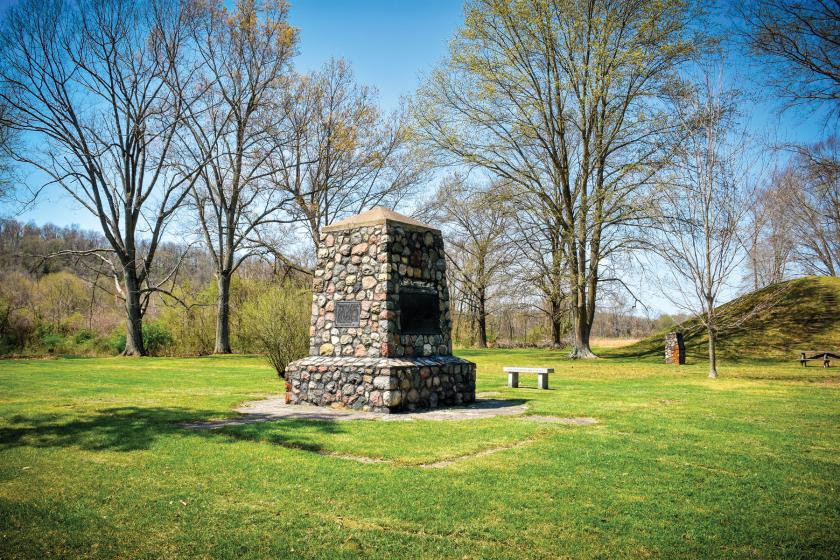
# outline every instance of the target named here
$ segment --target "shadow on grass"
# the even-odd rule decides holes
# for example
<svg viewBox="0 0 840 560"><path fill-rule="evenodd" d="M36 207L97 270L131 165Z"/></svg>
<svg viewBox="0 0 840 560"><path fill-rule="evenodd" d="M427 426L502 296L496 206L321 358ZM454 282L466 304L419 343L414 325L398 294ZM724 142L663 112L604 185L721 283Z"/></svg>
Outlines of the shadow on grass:
<svg viewBox="0 0 840 560"><path fill-rule="evenodd" d="M237 439L258 439L248 429L241 433L230 432L226 430L190 430L179 424L218 417L218 411L209 411L180 408L156 408L120 407L99 410L83 417L57 414L16 415L7 420L7 425L0 427L0 450L16 447L77 447L88 450L133 451L150 449L159 438L177 436L224 438L230 441ZM312 430L322 433L339 433L343 431L338 422L332 421L279 420L283 425L283 433L275 436L283 441L276 442L288 447L317 452L321 449L308 438Z"/></svg>
<svg viewBox="0 0 840 560"><path fill-rule="evenodd" d="M226 426L220 429L209 431L211 435L226 437L231 441L241 441L267 443L280 446L289 449L317 453L324 452L323 446L315 443L309 438L313 428L320 433L333 434L344 432L340 421L328 420L275 419L269 423L263 422L230 426Z"/></svg>
<svg viewBox="0 0 840 560"><path fill-rule="evenodd" d="M454 406L444 410L450 410L457 411L461 409L472 410L494 409L505 408L524 405L532 399L520 397L515 398L507 398L503 399L493 398L488 398L476 399L475 402L464 405ZM422 414L425 413L433 414L442 409L431 409L427 411L421 411L417 413L406 413L409 414L415 414L418 419L422 419ZM534 387L524 387L527 388L536 388Z"/></svg>

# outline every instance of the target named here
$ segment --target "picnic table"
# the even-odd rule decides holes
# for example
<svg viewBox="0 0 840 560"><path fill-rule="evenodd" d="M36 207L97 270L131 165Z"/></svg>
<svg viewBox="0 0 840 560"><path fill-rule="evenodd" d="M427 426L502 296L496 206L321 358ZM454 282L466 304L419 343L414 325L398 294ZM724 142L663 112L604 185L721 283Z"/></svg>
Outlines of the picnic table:
<svg viewBox="0 0 840 560"><path fill-rule="evenodd" d="M799 361L802 367L807 367L807 361L822 360L824 369L830 367L831 359L840 360L840 351L819 350L819 351L812 350L810 351L801 351Z"/></svg>

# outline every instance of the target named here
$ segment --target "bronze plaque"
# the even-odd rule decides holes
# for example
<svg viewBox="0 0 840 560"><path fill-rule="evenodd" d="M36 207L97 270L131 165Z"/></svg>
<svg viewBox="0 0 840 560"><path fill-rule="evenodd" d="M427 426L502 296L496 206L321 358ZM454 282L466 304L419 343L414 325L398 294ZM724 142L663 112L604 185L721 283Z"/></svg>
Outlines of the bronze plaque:
<svg viewBox="0 0 840 560"><path fill-rule="evenodd" d="M441 334L440 325L439 300L437 292L422 290L401 288L399 295L401 334Z"/></svg>
<svg viewBox="0 0 840 560"><path fill-rule="evenodd" d="M360 324L360 316L361 306L360 302L354 301L339 301L335 303L335 327L358 327Z"/></svg>

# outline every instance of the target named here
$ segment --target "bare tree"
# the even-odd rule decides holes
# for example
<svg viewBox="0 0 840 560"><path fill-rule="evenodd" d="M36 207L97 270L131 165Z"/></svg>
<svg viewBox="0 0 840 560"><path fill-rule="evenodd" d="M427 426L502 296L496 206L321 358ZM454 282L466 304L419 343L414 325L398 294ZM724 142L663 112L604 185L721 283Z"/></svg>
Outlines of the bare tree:
<svg viewBox="0 0 840 560"><path fill-rule="evenodd" d="M796 259L807 273L840 277L840 142L835 136L828 140L812 146L799 148L789 168L788 199L791 213L794 218L791 224L798 240Z"/></svg>
<svg viewBox="0 0 840 560"><path fill-rule="evenodd" d="M394 206L410 194L425 175L426 165L409 143L406 127L400 114L382 116L376 104L376 94L370 88L357 84L350 67L345 61L332 59L319 71L300 77L296 88L287 101L285 112L290 116L287 127L277 131L282 148L272 156L275 186L294 200L292 212L309 233L314 246L318 245L321 228L342 217L379 205Z"/></svg>
<svg viewBox="0 0 840 560"><path fill-rule="evenodd" d="M784 281L789 273L796 242L791 225L793 217L791 206L792 178L791 173L775 173L767 186L756 191L754 201L748 207L748 215L745 238L747 245L749 274L752 280L752 289L757 290Z"/></svg>
<svg viewBox="0 0 840 560"><path fill-rule="evenodd" d="M741 13L747 25L746 34L749 46L753 52L766 60L772 66L766 75L773 86L793 104L827 103L829 112L837 117L840 110L840 3L836 0L754 0L740 4Z"/></svg>
<svg viewBox="0 0 840 560"><path fill-rule="evenodd" d="M93 252L110 262L109 255L115 256L113 268L126 309L127 337L125 355L144 355L141 322L151 294L163 285L149 277L156 252L168 223L182 203L196 175L178 175L171 173L170 158L187 101L181 95L191 77L184 60L185 31L191 16L184 3L173 0L90 2L63 0L25 0L9 9L0 45L0 97L9 107L13 129L31 135L32 141L14 152L17 159L38 169L48 177L47 185L59 185L83 208L97 218L109 246ZM174 272L164 273L164 281Z"/></svg>
<svg viewBox="0 0 840 560"><path fill-rule="evenodd" d="M200 180L194 183L191 199L201 233L214 265L218 289L217 298L215 353L230 353L230 293L232 276L247 258L263 252L259 238L260 230L277 221L279 212L288 199L272 188L268 178L273 171L269 163L275 145L269 140L284 120L283 106L277 102L285 96L291 74L289 62L294 52L296 32L287 22L288 5L282 0L259 4L254 0L241 0L231 12L221 0L202 4L192 36L206 86L200 99L191 105L181 149L185 156L181 162L185 176L191 174L198 167Z"/></svg>
<svg viewBox="0 0 840 560"><path fill-rule="evenodd" d="M597 300L601 265L624 246L622 230L638 218L638 195L656 169L651 163L659 159L659 135L671 125L658 108L653 96L673 78L673 71L697 45L688 25L695 11L691 0L615 2L604 0L585 2L561 2L554 0L474 0L467 3L465 27L454 37L448 58L420 90L415 116L419 136L450 164L483 168L514 185L534 216L541 216L544 222L533 226L548 228L553 248L552 285L568 284L574 325L573 358L594 357L588 342Z"/></svg>
<svg viewBox="0 0 840 560"><path fill-rule="evenodd" d="M721 327L718 308L721 294L728 286L745 257L740 232L753 199L752 167L748 165L747 138L737 121L737 92L726 87L721 68L711 64L704 68L699 83L681 89L672 95L674 117L680 125L670 169L663 182L652 212L654 237L650 246L668 265L670 290L664 291L674 304L699 318L708 334L709 378L717 378L716 338Z"/></svg>
<svg viewBox="0 0 840 560"><path fill-rule="evenodd" d="M12 147L13 149L13 129L12 124L9 119L9 107L4 103L0 101L0 202L2 202L7 195L10 189L11 175L11 164L13 160Z"/></svg>
<svg viewBox="0 0 840 560"><path fill-rule="evenodd" d="M563 241L563 224L555 213L551 211L540 197L511 193L509 203L514 207L509 224L508 235L518 258L514 261L512 273L522 284L537 288L540 297L531 298L531 306L544 313L551 325L551 343L554 348L562 347L562 339L567 330L571 304L571 293L568 270L567 246Z"/></svg>
<svg viewBox="0 0 840 560"><path fill-rule="evenodd" d="M511 212L507 204L498 198L495 185L482 189L466 185L461 177L454 176L442 184L433 203L435 221L447 230L447 261L456 281L449 283L457 291L456 298L464 301L469 307L477 327L479 347L487 348L488 318L493 311L491 305L500 283L509 272L513 257L513 250L507 234Z"/></svg>

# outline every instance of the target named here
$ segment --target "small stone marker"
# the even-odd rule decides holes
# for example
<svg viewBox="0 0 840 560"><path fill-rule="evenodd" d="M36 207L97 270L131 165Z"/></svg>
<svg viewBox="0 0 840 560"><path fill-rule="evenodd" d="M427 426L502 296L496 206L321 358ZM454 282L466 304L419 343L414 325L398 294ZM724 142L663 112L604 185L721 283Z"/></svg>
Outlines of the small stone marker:
<svg viewBox="0 0 840 560"><path fill-rule="evenodd" d="M667 334L665 338L665 364L672 364L681 365L685 364L685 348L683 336L682 332L673 332Z"/></svg>
<svg viewBox="0 0 840 560"><path fill-rule="evenodd" d="M505 367L504 370L508 375L508 386L512 388L519 388L519 373L537 373L538 389L548 389L548 375L554 372L553 368L539 368L517 367Z"/></svg>

